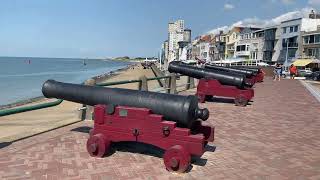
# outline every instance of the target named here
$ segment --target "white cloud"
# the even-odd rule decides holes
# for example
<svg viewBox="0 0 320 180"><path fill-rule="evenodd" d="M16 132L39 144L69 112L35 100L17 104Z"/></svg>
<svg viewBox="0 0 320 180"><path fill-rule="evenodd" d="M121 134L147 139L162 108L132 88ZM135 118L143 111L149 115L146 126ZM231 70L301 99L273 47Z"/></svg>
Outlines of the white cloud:
<svg viewBox="0 0 320 180"><path fill-rule="evenodd" d="M320 0L309 0L308 3L308 4L313 5L320 5Z"/></svg>
<svg viewBox="0 0 320 180"><path fill-rule="evenodd" d="M208 32L208 34L219 34L220 30L221 31L225 32L229 30L229 26L223 26L221 27L220 27L213 29Z"/></svg>
<svg viewBox="0 0 320 180"><path fill-rule="evenodd" d="M287 5L292 4L296 1L294 0L281 0L282 3Z"/></svg>
<svg viewBox="0 0 320 180"><path fill-rule="evenodd" d="M208 33L211 34L218 34L220 30L223 30L225 32L226 32L232 28L235 27L258 27L262 28L267 27L279 25L282 21L286 21L292 19L300 18L303 17L307 17L310 12L311 12L312 8L308 7L307 7L298 11L294 11L286 13L271 19L263 20L256 17L251 18L247 18L236 22L229 26L225 26L216 28L209 31Z"/></svg>
<svg viewBox="0 0 320 180"><path fill-rule="evenodd" d="M225 4L224 5L224 10L231 10L235 8L234 5L227 3Z"/></svg>

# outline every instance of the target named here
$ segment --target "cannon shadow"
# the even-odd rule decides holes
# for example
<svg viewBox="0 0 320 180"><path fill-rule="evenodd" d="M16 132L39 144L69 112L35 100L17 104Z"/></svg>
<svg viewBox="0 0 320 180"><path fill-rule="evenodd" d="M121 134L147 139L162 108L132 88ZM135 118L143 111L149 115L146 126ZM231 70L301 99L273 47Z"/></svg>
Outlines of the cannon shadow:
<svg viewBox="0 0 320 180"><path fill-rule="evenodd" d="M206 101L208 102L219 103L234 104L234 100L233 98L217 97L206 97ZM253 104L250 104L254 101L250 100L247 105L249 106Z"/></svg>
<svg viewBox="0 0 320 180"><path fill-rule="evenodd" d="M1 142L0 145L0 149L4 148L11 145L13 142Z"/></svg>
<svg viewBox="0 0 320 180"><path fill-rule="evenodd" d="M111 148L108 154L107 154L103 157L107 157L110 156L114 154L118 151L119 152L124 152L137 153L141 154L155 157L160 158L162 158L165 152L165 150L151 144L148 144L140 142L126 141L122 141L124 142L114 142L111 144ZM191 161L191 165L187 170L187 172L191 171L193 167L193 165L201 166L205 166L207 162L207 159L202 158L198 156L192 156ZM89 133L89 131L93 128L86 126L81 126L83 127L78 127L71 130L72 131L84 133ZM207 144L205 148L206 153L207 152L213 152L216 150L216 146L209 145Z"/></svg>

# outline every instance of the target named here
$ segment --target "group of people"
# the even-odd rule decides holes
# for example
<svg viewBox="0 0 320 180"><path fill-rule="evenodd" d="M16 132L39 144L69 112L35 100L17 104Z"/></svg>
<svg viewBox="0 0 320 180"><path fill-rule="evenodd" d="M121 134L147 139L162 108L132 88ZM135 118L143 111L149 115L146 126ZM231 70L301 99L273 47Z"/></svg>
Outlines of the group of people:
<svg viewBox="0 0 320 180"><path fill-rule="evenodd" d="M274 69L274 81L278 80L279 82L280 80L282 75L283 69L282 65L278 63L277 63ZM289 66L290 79L294 79L295 76L297 76L297 67L292 64L291 64L290 68Z"/></svg>

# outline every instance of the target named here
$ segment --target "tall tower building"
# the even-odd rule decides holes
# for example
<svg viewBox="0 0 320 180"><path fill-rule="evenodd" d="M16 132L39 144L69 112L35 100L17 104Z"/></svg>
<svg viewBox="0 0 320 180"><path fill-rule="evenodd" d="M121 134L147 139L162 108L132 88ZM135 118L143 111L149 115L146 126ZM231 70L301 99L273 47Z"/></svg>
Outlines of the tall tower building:
<svg viewBox="0 0 320 180"><path fill-rule="evenodd" d="M177 59L179 51L179 47L178 42L183 41L184 41L184 20L178 20L174 22L170 22L168 25L168 63L169 63L174 60Z"/></svg>

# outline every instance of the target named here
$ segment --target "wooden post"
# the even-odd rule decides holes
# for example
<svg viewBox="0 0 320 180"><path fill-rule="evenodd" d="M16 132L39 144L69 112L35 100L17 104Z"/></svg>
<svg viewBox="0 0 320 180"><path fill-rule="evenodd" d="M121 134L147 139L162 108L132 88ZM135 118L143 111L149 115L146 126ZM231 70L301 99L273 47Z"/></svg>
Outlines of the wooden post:
<svg viewBox="0 0 320 180"><path fill-rule="evenodd" d="M176 74L173 73L169 75L171 76L170 79L170 94L177 94L176 85Z"/></svg>
<svg viewBox="0 0 320 180"><path fill-rule="evenodd" d="M186 87L187 91L188 89L192 89L195 88L194 79L193 77L189 77L188 75L187 79L187 83Z"/></svg>
<svg viewBox="0 0 320 180"><path fill-rule="evenodd" d="M147 79L145 75L142 76L138 79L140 80L138 89L142 91L148 91L148 84Z"/></svg>
<svg viewBox="0 0 320 180"><path fill-rule="evenodd" d="M171 79L171 75L169 78L165 78L165 84L164 88L166 88L166 93L170 93L170 89ZM166 76L169 76L170 74L171 73L166 73Z"/></svg>
<svg viewBox="0 0 320 180"><path fill-rule="evenodd" d="M82 107L80 114L81 121L82 120L93 120L93 106L91 106L83 104ZM85 81L84 84L84 85L95 86L96 82L96 80L94 79L89 79Z"/></svg>

